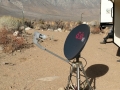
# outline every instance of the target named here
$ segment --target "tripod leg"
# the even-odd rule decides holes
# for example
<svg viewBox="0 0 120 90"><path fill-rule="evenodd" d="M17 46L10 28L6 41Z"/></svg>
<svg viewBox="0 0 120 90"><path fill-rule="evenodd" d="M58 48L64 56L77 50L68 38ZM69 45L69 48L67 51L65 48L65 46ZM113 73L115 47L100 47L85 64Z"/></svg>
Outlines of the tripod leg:
<svg viewBox="0 0 120 90"><path fill-rule="evenodd" d="M70 70L70 75L68 77L68 82L66 87L65 90L69 90L70 84L71 79L73 71L73 66Z"/></svg>
<svg viewBox="0 0 120 90"><path fill-rule="evenodd" d="M78 64L77 67L77 90L80 90L80 69Z"/></svg>
<svg viewBox="0 0 120 90"><path fill-rule="evenodd" d="M86 79L86 81L89 87L89 90L93 90L92 89L88 80L88 78L85 72L81 61L80 64L80 65L84 75Z"/></svg>

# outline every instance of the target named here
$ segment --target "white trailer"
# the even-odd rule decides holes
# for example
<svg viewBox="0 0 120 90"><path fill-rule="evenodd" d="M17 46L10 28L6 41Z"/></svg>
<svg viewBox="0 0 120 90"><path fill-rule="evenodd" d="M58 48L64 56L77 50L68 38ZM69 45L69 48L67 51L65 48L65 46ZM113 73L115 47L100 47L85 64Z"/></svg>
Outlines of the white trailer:
<svg viewBox="0 0 120 90"><path fill-rule="evenodd" d="M113 3L109 0L101 0L101 4L100 13L100 28L103 29L107 26L109 25L113 25Z"/></svg>
<svg viewBox="0 0 120 90"><path fill-rule="evenodd" d="M112 0L114 4L114 42L119 48L120 46L120 0Z"/></svg>
<svg viewBox="0 0 120 90"><path fill-rule="evenodd" d="M118 46L118 50L116 55L119 56L120 56L120 0L107 0L110 1L113 3L113 22L114 36L114 44ZM118 60L119 61L120 63L120 60Z"/></svg>

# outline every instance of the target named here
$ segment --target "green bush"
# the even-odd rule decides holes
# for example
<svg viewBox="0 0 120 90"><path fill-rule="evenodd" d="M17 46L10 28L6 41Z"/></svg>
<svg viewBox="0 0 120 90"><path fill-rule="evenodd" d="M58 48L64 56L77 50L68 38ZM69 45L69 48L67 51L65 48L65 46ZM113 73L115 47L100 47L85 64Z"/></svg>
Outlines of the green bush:
<svg viewBox="0 0 120 90"><path fill-rule="evenodd" d="M23 24L22 19L17 18L10 16L4 16L0 17L0 28L4 28L3 27L7 28L7 30L12 31L18 30L21 25Z"/></svg>

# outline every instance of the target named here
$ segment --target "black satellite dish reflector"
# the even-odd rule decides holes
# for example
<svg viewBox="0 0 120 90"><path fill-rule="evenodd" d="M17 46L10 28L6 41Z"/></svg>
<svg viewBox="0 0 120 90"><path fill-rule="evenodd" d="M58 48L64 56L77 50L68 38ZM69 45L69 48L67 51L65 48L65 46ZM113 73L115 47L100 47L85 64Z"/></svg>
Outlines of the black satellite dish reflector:
<svg viewBox="0 0 120 90"><path fill-rule="evenodd" d="M89 26L85 24L82 24L78 26L73 29L69 34L66 39L64 46L64 54L68 60L70 60L77 57L80 53L84 47L87 41L90 34L90 30Z"/></svg>

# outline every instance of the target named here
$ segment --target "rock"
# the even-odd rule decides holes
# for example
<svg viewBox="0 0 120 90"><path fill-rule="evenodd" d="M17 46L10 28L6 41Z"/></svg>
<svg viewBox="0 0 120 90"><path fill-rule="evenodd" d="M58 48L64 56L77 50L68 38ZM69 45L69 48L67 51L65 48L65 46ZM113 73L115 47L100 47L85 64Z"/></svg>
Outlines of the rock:
<svg viewBox="0 0 120 90"><path fill-rule="evenodd" d="M13 36L18 36L19 31L15 31L13 34Z"/></svg>
<svg viewBox="0 0 120 90"><path fill-rule="evenodd" d="M87 22L83 22L83 24L87 24Z"/></svg>
<svg viewBox="0 0 120 90"><path fill-rule="evenodd" d="M28 27L24 29L26 30L26 31L31 29L32 28Z"/></svg>
<svg viewBox="0 0 120 90"><path fill-rule="evenodd" d="M26 27L23 26L19 27L19 30L24 30L24 28Z"/></svg>
<svg viewBox="0 0 120 90"><path fill-rule="evenodd" d="M54 30L54 32L58 32L58 30Z"/></svg>
<svg viewBox="0 0 120 90"><path fill-rule="evenodd" d="M48 29L48 31L55 31L52 29Z"/></svg>
<svg viewBox="0 0 120 90"><path fill-rule="evenodd" d="M8 65L12 66L15 65L15 64L7 62L3 62L0 64L4 65Z"/></svg>
<svg viewBox="0 0 120 90"><path fill-rule="evenodd" d="M62 32L62 29L60 28L56 29L60 32Z"/></svg>

